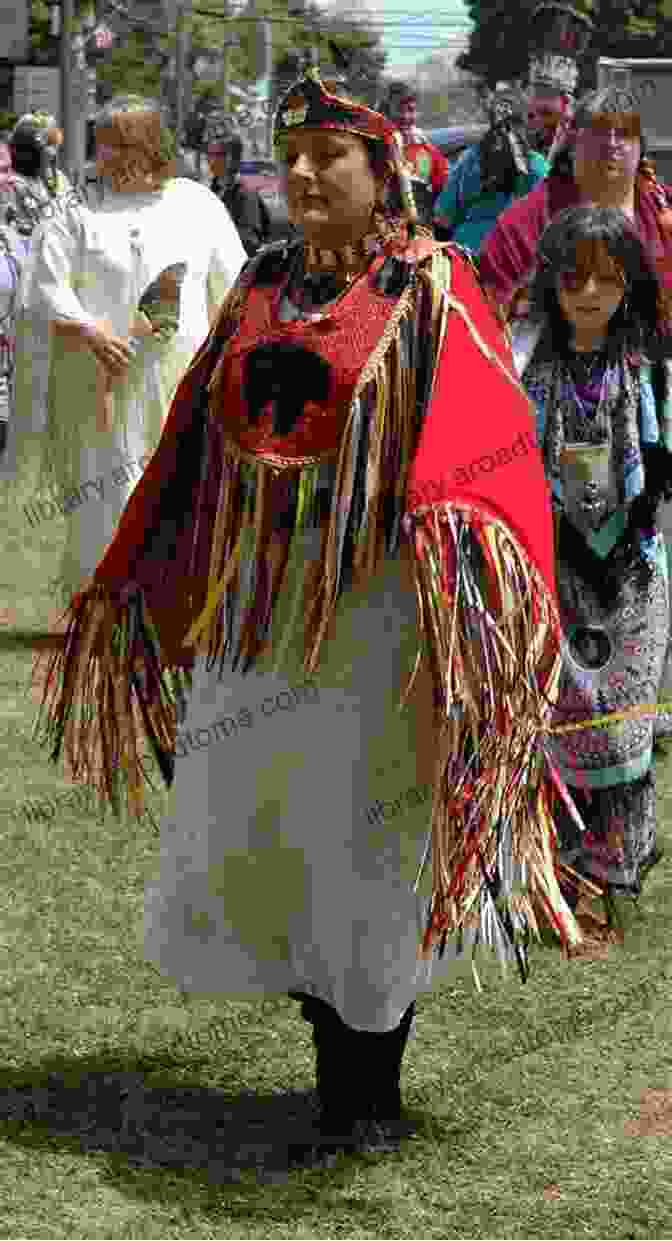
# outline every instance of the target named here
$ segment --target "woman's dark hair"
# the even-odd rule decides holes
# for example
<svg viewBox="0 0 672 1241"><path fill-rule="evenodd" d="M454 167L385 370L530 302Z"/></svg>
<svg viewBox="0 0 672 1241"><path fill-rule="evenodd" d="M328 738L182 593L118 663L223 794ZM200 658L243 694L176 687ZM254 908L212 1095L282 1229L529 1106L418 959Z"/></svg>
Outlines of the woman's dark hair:
<svg viewBox="0 0 672 1241"><path fill-rule="evenodd" d="M40 176L43 166L43 146L35 136L28 134L12 134L9 144L14 172L27 177L36 178Z"/></svg>
<svg viewBox="0 0 672 1241"><path fill-rule="evenodd" d="M561 311L557 290L557 281L562 272L577 268L577 243L594 243L596 257L601 253L608 256L623 279L625 298L609 322L607 349L613 359L623 352L642 353L656 361L666 353L664 341L665 299L655 268L627 216L617 208L585 206L568 208L555 216L540 239L537 250L537 267L529 293L531 318L543 318L548 323L553 349L567 349L570 339L570 327ZM590 246L584 248L590 254Z"/></svg>
<svg viewBox="0 0 672 1241"><path fill-rule="evenodd" d="M391 174L393 166L384 143L376 139L366 138L361 138L366 148L370 167L373 174L378 178L384 180Z"/></svg>
<svg viewBox="0 0 672 1241"><path fill-rule="evenodd" d="M572 123L573 130L588 127L595 116L607 114L626 114L640 116L639 104L631 91L612 84L597 90L589 92L580 98L576 106ZM573 167L571 157L573 142L571 138L567 143L562 145L554 155L548 175L573 176ZM640 145L641 149L640 164L647 157L647 144L643 131L640 135Z"/></svg>

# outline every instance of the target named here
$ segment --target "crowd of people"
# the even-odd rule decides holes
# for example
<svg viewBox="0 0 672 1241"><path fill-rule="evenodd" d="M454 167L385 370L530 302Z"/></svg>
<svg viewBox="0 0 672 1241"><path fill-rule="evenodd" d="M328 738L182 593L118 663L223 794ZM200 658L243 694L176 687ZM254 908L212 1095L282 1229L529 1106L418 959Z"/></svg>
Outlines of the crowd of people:
<svg viewBox="0 0 672 1241"><path fill-rule="evenodd" d="M210 188L175 175L175 142L157 101L117 96L97 116L97 165L106 193L93 207L56 172L60 132L53 117L27 116L0 143L2 369L3 485L11 487L37 453L41 485L74 497L87 479L111 479L123 459L148 460L141 478L101 490L100 503L69 506L61 576L66 626L55 638L39 721L51 752L119 814L142 815L147 756L153 757L171 794L161 827L160 876L146 888L145 954L184 989L252 997L291 994L314 1031L320 1150L392 1145L405 1134L399 1076L419 994L441 984L480 942L527 977L530 934L550 925L570 959L612 931L586 919L582 898L640 893L644 876L658 860L654 747L670 728L664 708L670 649L669 569L658 510L672 495L671 303L672 211L646 151L636 100L619 86L572 98L573 76L540 56L530 95L510 87L491 93L486 136L451 167L418 128L414 90L396 82L377 111L347 82L310 69L280 101L273 131L292 227L274 243L266 205L240 183L241 140L228 123L209 132ZM179 747L178 738L256 715L256 704L283 698L296 704L251 740L245 727L226 728L218 746ZM415 787L434 789L384 823L365 812L383 796ZM297 707L304 687L313 686L310 713Z"/></svg>

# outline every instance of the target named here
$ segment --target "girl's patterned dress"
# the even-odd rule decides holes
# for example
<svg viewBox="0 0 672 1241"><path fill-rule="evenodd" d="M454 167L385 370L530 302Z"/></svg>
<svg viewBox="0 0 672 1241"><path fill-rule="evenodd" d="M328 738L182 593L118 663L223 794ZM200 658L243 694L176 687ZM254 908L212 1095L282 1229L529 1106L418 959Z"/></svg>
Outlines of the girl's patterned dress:
<svg viewBox="0 0 672 1241"><path fill-rule="evenodd" d="M570 789L585 829L583 833L565 806L558 806L557 822L564 848L564 861L616 890L639 894L643 872L657 859L654 773L652 767L654 711L664 667L669 629L667 566L663 538L657 530L628 526L629 507L646 486L644 455L646 446L667 439L665 410L657 413L651 382L651 368L636 358L609 362L605 351L559 357L543 334L523 374L523 381L537 408L538 435L552 489L556 520L556 574L565 645L563 670L554 724L583 726L553 735L551 746L555 760ZM622 712L651 703L651 712L619 717Z"/></svg>

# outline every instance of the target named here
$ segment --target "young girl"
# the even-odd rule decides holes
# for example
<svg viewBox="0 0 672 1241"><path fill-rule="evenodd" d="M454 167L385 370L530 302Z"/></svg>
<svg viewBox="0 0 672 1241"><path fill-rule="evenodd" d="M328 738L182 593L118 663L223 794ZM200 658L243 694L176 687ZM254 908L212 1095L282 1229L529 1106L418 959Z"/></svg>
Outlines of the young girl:
<svg viewBox="0 0 672 1241"><path fill-rule="evenodd" d="M583 727L554 733L550 742L554 759L570 789L586 830L582 834L564 806L557 813L566 862L610 888L638 896L643 872L658 859L652 753L654 714L630 709L656 703L668 641L668 586L664 542L655 525L658 502L669 496L672 479L672 409L668 396L669 371L661 328L665 313L658 279L625 214L614 208L574 207L553 219L539 243L537 272L531 287L530 320L513 335L517 368L537 410L537 429L556 515L556 575L564 637L563 666L554 726L585 722Z"/></svg>

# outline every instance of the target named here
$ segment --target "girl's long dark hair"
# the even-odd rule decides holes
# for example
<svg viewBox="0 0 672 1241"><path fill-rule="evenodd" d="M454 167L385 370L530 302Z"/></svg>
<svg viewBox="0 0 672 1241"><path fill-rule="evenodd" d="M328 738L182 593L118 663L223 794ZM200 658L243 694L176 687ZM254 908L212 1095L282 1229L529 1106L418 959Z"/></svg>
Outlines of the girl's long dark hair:
<svg viewBox="0 0 672 1241"><path fill-rule="evenodd" d="M570 342L570 328L560 308L556 284L560 274L577 266L577 243L594 242L608 254L624 281L624 299L610 321L607 340L607 353L613 361L624 353L643 354L655 363L670 352L669 337L665 331L666 299L654 266L628 218L619 208L583 206L565 209L553 218L539 241L537 252L537 268L529 291L530 315L547 323L554 350L566 350Z"/></svg>
<svg viewBox="0 0 672 1241"><path fill-rule="evenodd" d="M666 305L658 275L628 217L617 208L587 206L568 208L554 217L542 236L537 249L537 268L529 293L530 317L546 324L539 345L552 356L564 353L570 345L570 328L560 308L556 284L561 273L577 268L577 242L597 242L595 253L606 252L623 278L625 298L609 322L606 353L613 362L625 354L638 355L652 363L652 386L657 411L661 411L670 391L664 359L670 356L669 338L662 327ZM654 528L659 502L672 498L672 455L664 444L660 414L658 418L659 443L641 445L646 489L630 504L627 527L615 550L597 572L583 541L576 536L565 521L561 540L563 551L592 584L605 605L617 598L625 575L631 571L639 572L642 589L650 579L651 569L641 555L639 535Z"/></svg>

